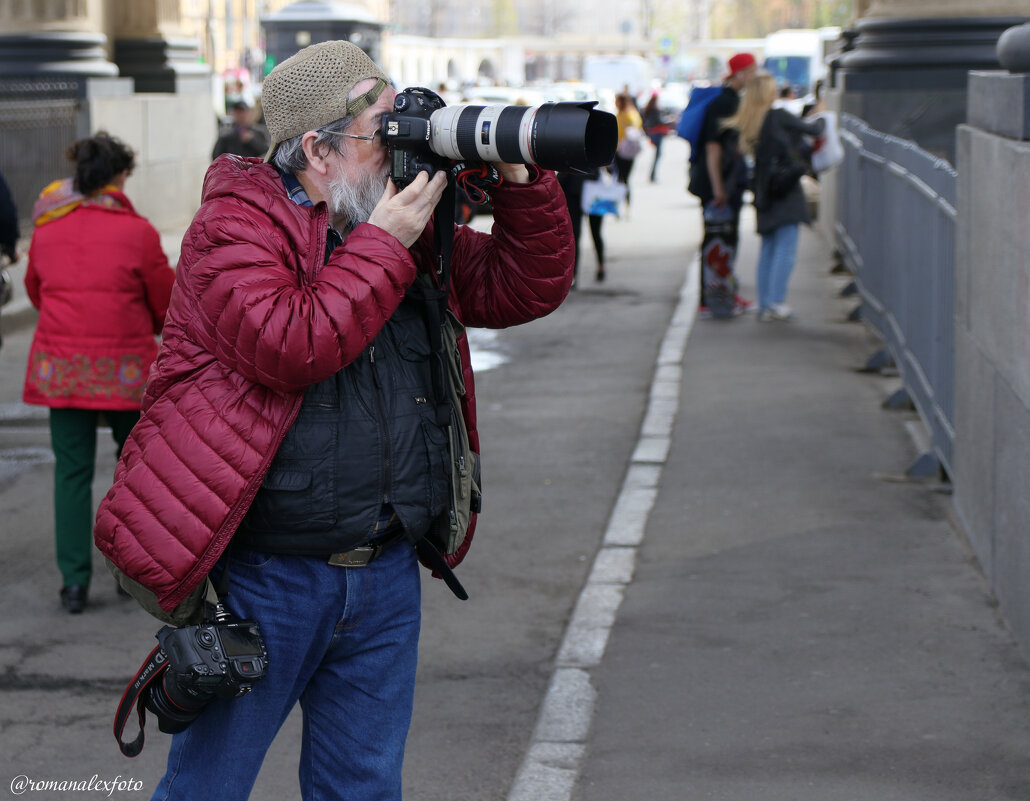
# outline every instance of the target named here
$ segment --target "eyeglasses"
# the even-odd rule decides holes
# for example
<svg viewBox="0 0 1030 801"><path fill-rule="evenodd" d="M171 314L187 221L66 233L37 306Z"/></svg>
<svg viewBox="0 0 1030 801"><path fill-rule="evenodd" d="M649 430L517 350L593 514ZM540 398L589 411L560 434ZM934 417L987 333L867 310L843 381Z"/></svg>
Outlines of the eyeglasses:
<svg viewBox="0 0 1030 801"><path fill-rule="evenodd" d="M381 132L377 130L376 132L370 135L359 135L342 132L332 131L324 129L316 129L321 133L366 141L373 141L379 136Z"/></svg>

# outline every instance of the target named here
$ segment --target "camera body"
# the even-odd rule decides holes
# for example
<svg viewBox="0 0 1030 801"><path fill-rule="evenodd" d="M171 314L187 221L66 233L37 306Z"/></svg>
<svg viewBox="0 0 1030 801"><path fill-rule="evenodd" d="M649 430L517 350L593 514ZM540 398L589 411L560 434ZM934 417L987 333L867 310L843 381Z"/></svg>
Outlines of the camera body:
<svg viewBox="0 0 1030 801"><path fill-rule="evenodd" d="M161 654L167 664L160 681L151 688L146 700L147 707L158 716L160 730L167 733L183 731L215 697L230 699L249 693L256 682L266 675L268 664L267 651L257 623L249 620L233 621L219 603L214 620L196 625L177 628L166 626L157 633Z"/></svg>
<svg viewBox="0 0 1030 801"><path fill-rule="evenodd" d="M253 621L207 623L181 628L164 627L157 635L161 647L169 660L169 673L180 687L204 690L223 698L234 698L248 693L253 687L254 683L264 677L268 662L266 649L258 627Z"/></svg>
<svg viewBox="0 0 1030 801"><path fill-rule="evenodd" d="M431 178L437 170L449 168L450 160L433 152L430 145L432 125L431 118L434 111L445 107L445 102L436 94L427 89L411 88L397 94L394 103L394 112L383 116L381 126L382 140L391 150L391 178L398 187L404 187L413 181L420 171L426 171Z"/></svg>

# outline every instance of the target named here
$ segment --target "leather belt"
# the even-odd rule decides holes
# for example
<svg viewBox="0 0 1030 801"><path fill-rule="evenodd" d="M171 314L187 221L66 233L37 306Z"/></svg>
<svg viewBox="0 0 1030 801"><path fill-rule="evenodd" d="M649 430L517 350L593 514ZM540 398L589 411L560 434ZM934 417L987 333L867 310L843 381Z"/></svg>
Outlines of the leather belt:
<svg viewBox="0 0 1030 801"><path fill-rule="evenodd" d="M365 567L388 549L406 537L403 528L397 531L372 540L364 545L353 548L347 551L331 554L328 558L328 564L343 567Z"/></svg>

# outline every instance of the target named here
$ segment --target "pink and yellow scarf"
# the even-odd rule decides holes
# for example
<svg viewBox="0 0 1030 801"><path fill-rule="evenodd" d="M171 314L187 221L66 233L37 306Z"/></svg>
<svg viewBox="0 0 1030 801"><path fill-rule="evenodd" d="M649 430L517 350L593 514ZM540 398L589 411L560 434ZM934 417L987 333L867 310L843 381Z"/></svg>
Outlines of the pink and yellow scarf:
<svg viewBox="0 0 1030 801"><path fill-rule="evenodd" d="M100 205L110 208L119 208L123 205L111 194L119 191L116 186L109 184L90 196L85 196L74 189L72 178L67 178L54 181L44 188L35 202L32 211L32 218L35 228L63 217L81 205Z"/></svg>

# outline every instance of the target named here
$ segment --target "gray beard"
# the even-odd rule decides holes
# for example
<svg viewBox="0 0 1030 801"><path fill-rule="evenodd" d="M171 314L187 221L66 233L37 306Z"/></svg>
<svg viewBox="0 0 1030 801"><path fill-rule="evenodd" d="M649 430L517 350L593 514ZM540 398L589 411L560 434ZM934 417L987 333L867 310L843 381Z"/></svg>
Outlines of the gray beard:
<svg viewBox="0 0 1030 801"><path fill-rule="evenodd" d="M384 193L389 176L385 169L381 175L367 175L355 185L348 182L341 177L329 182L329 204L335 216L348 221L353 226L367 221Z"/></svg>

